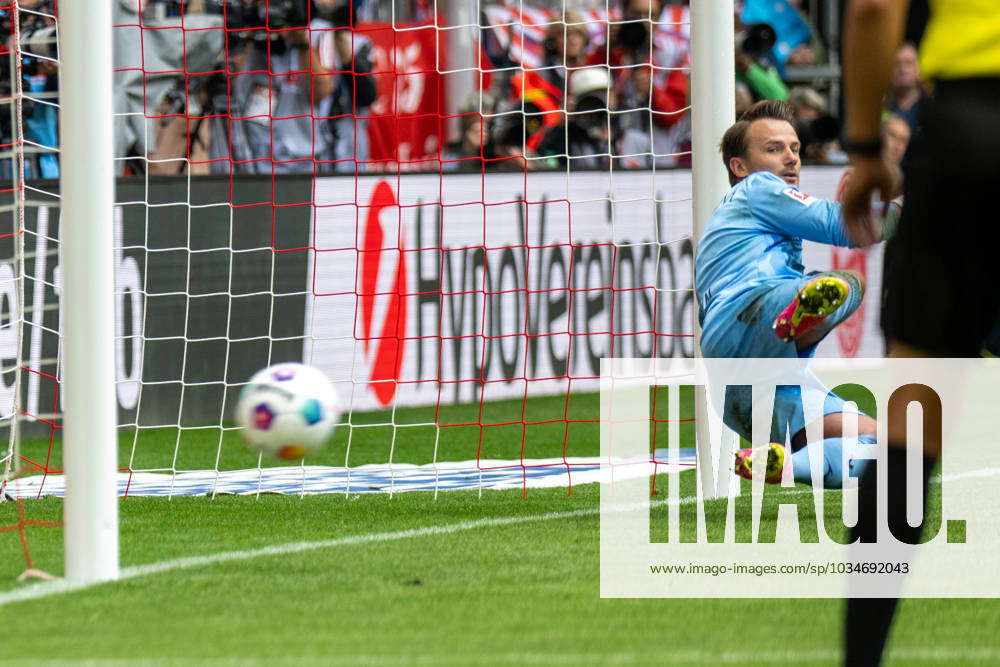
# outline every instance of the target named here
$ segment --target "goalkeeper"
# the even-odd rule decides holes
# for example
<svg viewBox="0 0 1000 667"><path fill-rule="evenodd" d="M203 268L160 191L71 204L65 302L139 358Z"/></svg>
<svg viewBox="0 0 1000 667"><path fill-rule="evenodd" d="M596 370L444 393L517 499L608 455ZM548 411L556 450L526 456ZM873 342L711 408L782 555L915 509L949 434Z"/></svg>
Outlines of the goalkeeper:
<svg viewBox="0 0 1000 667"><path fill-rule="evenodd" d="M762 101L752 105L724 135L721 149L732 187L715 210L697 249L696 284L704 358L811 358L819 342L859 307L864 291L863 277L848 270L806 274L801 258L803 240L848 247L852 243L844 231L840 204L799 192L800 145L789 104L779 101ZM844 412L850 412L841 398L832 395L823 402L823 483L828 488L841 488L846 472L858 477L867 460L851 460L849 472L842 465ZM791 439L793 478L799 482L812 482L799 389L779 388L775 397L774 424L787 424ZM750 399L728 398L724 418L728 426L750 441ZM785 462L785 433L771 433L765 481L779 483ZM858 443L875 444L875 420L863 414L858 416ZM749 479L753 450L742 449L736 455L735 472ZM899 204L893 203L884 219L875 215L871 222L888 230L898 216Z"/></svg>

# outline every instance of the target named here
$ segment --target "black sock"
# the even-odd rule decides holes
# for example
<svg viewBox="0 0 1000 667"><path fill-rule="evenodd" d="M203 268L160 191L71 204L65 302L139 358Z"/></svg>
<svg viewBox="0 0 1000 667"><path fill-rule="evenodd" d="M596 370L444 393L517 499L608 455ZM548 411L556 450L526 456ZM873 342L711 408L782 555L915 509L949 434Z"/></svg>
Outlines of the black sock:
<svg viewBox="0 0 1000 667"><path fill-rule="evenodd" d="M853 667L875 667L879 665L899 598L849 598L847 602L845 628L845 657L844 664Z"/></svg>
<svg viewBox="0 0 1000 667"><path fill-rule="evenodd" d="M853 666L879 666L899 598L852 598L847 600L845 631L846 645L845 664ZM912 528L906 521L906 450L901 448L888 447L885 461L887 485L887 523L896 539L907 544L917 544L923 527ZM852 539L865 543L875 543L877 534L877 465L869 465L859 483L858 523L851 531ZM922 481L925 513L929 477L937 460L924 456Z"/></svg>

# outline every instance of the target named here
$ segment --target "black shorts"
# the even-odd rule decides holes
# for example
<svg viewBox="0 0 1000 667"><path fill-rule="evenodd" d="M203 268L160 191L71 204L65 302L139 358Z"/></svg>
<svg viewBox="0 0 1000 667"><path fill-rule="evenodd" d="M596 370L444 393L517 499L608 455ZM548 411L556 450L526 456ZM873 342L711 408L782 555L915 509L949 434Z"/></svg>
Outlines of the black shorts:
<svg viewBox="0 0 1000 667"><path fill-rule="evenodd" d="M921 129L911 145L906 173L904 210L899 228L886 251L883 300L883 327L887 338L916 346L935 356L977 357L1000 314L1000 77L938 81L931 99L926 100L921 119Z"/></svg>

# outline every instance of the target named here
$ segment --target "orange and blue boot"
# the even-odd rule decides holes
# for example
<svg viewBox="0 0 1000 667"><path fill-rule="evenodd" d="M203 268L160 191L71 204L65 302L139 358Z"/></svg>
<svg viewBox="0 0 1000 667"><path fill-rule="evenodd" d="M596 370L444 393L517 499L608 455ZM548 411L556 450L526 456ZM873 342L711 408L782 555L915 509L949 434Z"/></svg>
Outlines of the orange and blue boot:
<svg viewBox="0 0 1000 667"><path fill-rule="evenodd" d="M767 457L764 481L769 484L781 484L785 458L785 449L781 444L771 443L765 446L752 449L748 448L738 450L735 456L734 472L745 479L752 480L752 461L755 453L766 448L767 452Z"/></svg>
<svg viewBox="0 0 1000 667"><path fill-rule="evenodd" d="M778 337L787 342L793 341L824 322L828 316L843 304L850 292L850 287L843 279L832 276L823 276L815 279L802 288L795 298L773 323L773 330Z"/></svg>

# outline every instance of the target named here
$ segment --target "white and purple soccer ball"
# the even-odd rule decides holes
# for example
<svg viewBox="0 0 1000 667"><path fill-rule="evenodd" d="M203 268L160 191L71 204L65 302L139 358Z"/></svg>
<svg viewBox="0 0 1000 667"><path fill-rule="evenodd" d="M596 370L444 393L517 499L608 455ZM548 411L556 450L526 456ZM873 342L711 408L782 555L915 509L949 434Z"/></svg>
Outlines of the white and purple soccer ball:
<svg viewBox="0 0 1000 667"><path fill-rule="evenodd" d="M297 460L320 451L330 438L340 418L341 412L335 388L322 372L304 364L288 362L272 365L255 373L242 390L236 408L236 422L242 428L241 433L251 449L284 460Z"/></svg>

